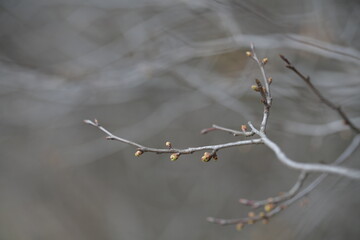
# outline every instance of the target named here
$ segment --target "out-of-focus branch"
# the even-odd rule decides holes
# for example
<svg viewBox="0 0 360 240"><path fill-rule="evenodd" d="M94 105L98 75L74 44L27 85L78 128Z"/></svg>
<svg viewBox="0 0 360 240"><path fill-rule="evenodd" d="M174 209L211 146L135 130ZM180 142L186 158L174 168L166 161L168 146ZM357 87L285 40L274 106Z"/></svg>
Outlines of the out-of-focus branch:
<svg viewBox="0 0 360 240"><path fill-rule="evenodd" d="M301 135L314 136L324 136L342 131L347 130L349 130L349 126L344 124L344 120L337 120L332 122L321 124L310 124L291 121L285 121L281 123L281 129L285 130L287 132L293 133ZM355 124L360 124L360 117L354 117L356 118L351 118L351 121Z"/></svg>
<svg viewBox="0 0 360 240"><path fill-rule="evenodd" d="M262 206L264 206L268 204L276 204L280 202L284 201L294 196L301 188L308 175L305 171L302 171L294 185L291 188L291 189L286 192L282 193L278 196L268 198L264 200L250 200L242 198L238 200L240 203L245 205L250 206L253 208L258 208Z"/></svg>
<svg viewBox="0 0 360 240"><path fill-rule="evenodd" d="M306 76L301 73L287 58L280 54L280 58L286 63L286 67L291 70L303 80L321 101L329 107L337 112L344 121L344 123L350 127L351 129L357 133L360 133L360 129L356 127L342 109L341 106L339 106L330 101L330 100L323 96L319 89L315 87L311 81L309 76Z"/></svg>
<svg viewBox="0 0 360 240"><path fill-rule="evenodd" d="M257 215L253 212L249 212L248 217L239 218L233 219L228 219L209 217L207 219L209 222L222 225L232 225L236 224L238 230L241 230L245 225L254 223L261 220L264 223L268 223L269 219L288 207L292 204L305 196L315 189L328 175L327 173L323 173L305 188L296 194L291 196L291 198L283 202L277 206L272 204L275 202L269 202L264 205L264 211L260 212ZM350 144L345 150L333 163L333 165L337 165L342 163L351 156L360 144L360 135L354 136L354 138ZM305 177L305 172L302 172L299 177L295 185L291 189L288 193L289 193L293 190L298 191L298 186L303 184ZM250 202L250 200L243 200L242 203L253 207L255 202Z"/></svg>

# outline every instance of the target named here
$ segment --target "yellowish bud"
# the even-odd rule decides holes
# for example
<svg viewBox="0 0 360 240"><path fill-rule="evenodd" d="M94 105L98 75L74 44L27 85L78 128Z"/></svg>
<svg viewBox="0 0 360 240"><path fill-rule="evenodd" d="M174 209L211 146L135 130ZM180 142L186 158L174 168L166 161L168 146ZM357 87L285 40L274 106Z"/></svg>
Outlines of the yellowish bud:
<svg viewBox="0 0 360 240"><path fill-rule="evenodd" d="M138 157L143 154L143 151L139 150L135 152L135 156Z"/></svg>
<svg viewBox="0 0 360 240"><path fill-rule="evenodd" d="M236 230L239 231L241 231L244 227L244 223L238 223L236 226Z"/></svg>
<svg viewBox="0 0 360 240"><path fill-rule="evenodd" d="M273 77L269 77L268 80L268 84L270 85L271 84L273 79L271 78Z"/></svg>
<svg viewBox="0 0 360 240"><path fill-rule="evenodd" d="M268 58L263 58L261 62L262 62L263 66L264 65L268 62Z"/></svg>
<svg viewBox="0 0 360 240"><path fill-rule="evenodd" d="M211 153L205 152L201 159L203 162L209 162L212 156Z"/></svg>
<svg viewBox="0 0 360 240"><path fill-rule="evenodd" d="M171 161L175 161L179 158L180 154L178 153L174 153L170 155L170 159Z"/></svg>
<svg viewBox="0 0 360 240"><path fill-rule="evenodd" d="M168 148L172 148L172 146L171 142L167 141L165 144Z"/></svg>
<svg viewBox="0 0 360 240"><path fill-rule="evenodd" d="M261 91L260 90L260 89L257 85L253 85L252 84L251 89L257 92Z"/></svg>
<svg viewBox="0 0 360 240"><path fill-rule="evenodd" d="M241 130L244 132L248 131L247 130L247 126L245 125L241 125Z"/></svg>
<svg viewBox="0 0 360 240"><path fill-rule="evenodd" d="M263 218L267 215L263 212L260 212L259 215L259 216Z"/></svg>
<svg viewBox="0 0 360 240"><path fill-rule="evenodd" d="M249 224L254 224L255 222L255 221L251 219L247 221L248 224L251 225Z"/></svg>
<svg viewBox="0 0 360 240"><path fill-rule="evenodd" d="M269 220L267 219L263 219L262 222L264 224L268 224L269 222Z"/></svg>
<svg viewBox="0 0 360 240"><path fill-rule="evenodd" d="M269 203L264 206L264 210L267 212L271 211L275 206L275 204L271 203Z"/></svg>
<svg viewBox="0 0 360 240"><path fill-rule="evenodd" d="M248 51L246 51L246 55L249 57L253 56L252 55L252 52Z"/></svg>

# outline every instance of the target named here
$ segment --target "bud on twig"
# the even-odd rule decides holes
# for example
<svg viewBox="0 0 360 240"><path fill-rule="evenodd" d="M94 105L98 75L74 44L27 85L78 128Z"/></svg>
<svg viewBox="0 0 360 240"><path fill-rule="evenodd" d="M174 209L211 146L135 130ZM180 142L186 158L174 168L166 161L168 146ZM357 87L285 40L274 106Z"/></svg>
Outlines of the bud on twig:
<svg viewBox="0 0 360 240"><path fill-rule="evenodd" d="M261 62L262 62L263 66L264 65L268 62L268 58L263 58Z"/></svg>
<svg viewBox="0 0 360 240"><path fill-rule="evenodd" d="M241 125L241 130L244 132L248 131L247 130L247 126L245 125Z"/></svg>
<svg viewBox="0 0 360 240"><path fill-rule="evenodd" d="M135 152L135 156L138 157L143 154L143 151L139 150Z"/></svg>
<svg viewBox="0 0 360 240"><path fill-rule="evenodd" d="M236 230L239 231L241 231L244 227L244 223L238 223L236 226Z"/></svg>
<svg viewBox="0 0 360 240"><path fill-rule="evenodd" d="M252 55L252 52L248 51L246 51L246 55L249 57L253 56Z"/></svg>
<svg viewBox="0 0 360 240"><path fill-rule="evenodd" d="M261 91L260 90L260 89L257 85L253 85L252 84L251 89L257 92Z"/></svg>
<svg viewBox="0 0 360 240"><path fill-rule="evenodd" d="M273 77L269 77L268 80L268 84L270 85L271 84L273 79L271 78Z"/></svg>
<svg viewBox="0 0 360 240"><path fill-rule="evenodd" d="M269 203L264 206L264 210L267 212L271 211L273 208L274 210L275 204L271 203Z"/></svg>
<svg viewBox="0 0 360 240"><path fill-rule="evenodd" d="M207 152L205 152L201 159L203 162L209 162L212 157L211 153Z"/></svg>
<svg viewBox="0 0 360 240"><path fill-rule="evenodd" d="M255 217L255 213L253 212L249 212L248 215L248 217L252 218Z"/></svg>
<svg viewBox="0 0 360 240"><path fill-rule="evenodd" d="M178 153L174 153L170 155L170 159L171 161L175 161L179 158L180 154Z"/></svg>
<svg viewBox="0 0 360 240"><path fill-rule="evenodd" d="M165 144L169 149L173 147L172 146L171 142L167 141Z"/></svg>

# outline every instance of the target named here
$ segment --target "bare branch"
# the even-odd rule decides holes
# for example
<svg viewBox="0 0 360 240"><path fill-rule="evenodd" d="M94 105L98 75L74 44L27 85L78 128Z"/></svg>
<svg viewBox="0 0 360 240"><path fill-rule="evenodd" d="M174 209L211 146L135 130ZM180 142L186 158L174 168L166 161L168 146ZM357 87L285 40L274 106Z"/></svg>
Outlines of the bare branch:
<svg viewBox="0 0 360 240"><path fill-rule="evenodd" d="M253 136L255 133L252 131L240 131L232 129L219 126L214 124L211 128L202 129L201 134L205 134L212 131L218 130L230 133L231 134L234 136L247 136L245 137Z"/></svg>
<svg viewBox="0 0 360 240"><path fill-rule="evenodd" d="M261 212L257 215L251 217L247 217L234 219L228 219L209 217L207 219L209 222L221 225L227 225L240 224L239 227L243 227L247 224L252 224L260 220L267 222L269 219L282 211L298 200L302 198L308 194L316 188L328 175L327 173L323 173L311 183L307 187L296 194L291 196L291 198L277 206L273 205L273 209L269 208L267 212ZM345 150L333 163L333 165L337 165L342 163L351 156L360 144L360 134L355 136L351 143ZM296 183L288 193L293 192L297 192L301 186L306 176L304 170L300 175ZM254 202L247 201L249 202L243 201L242 203L252 207L254 207ZM268 205L275 202L269 202Z"/></svg>
<svg viewBox="0 0 360 240"><path fill-rule="evenodd" d="M341 106L338 106L322 95L322 93L314 86L310 80L310 77L304 75L293 65L291 63L287 58L280 54L280 58L287 64L286 67L291 70L301 78L318 97L321 101L329 107L337 112L344 121L344 123L350 127L354 132L359 133L360 133L360 129L355 126L342 109Z"/></svg>
<svg viewBox="0 0 360 240"><path fill-rule="evenodd" d="M305 171L302 171L299 176L297 180L290 190L278 196L268 198L264 200L257 200L239 199L240 203L245 205L250 206L253 208L258 208L267 204L275 204L286 200L294 196L299 191L302 186L308 175Z"/></svg>
<svg viewBox="0 0 360 240"><path fill-rule="evenodd" d="M216 153L218 150L238 146L256 144L261 144L263 143L261 139L257 139L245 140L227 143L223 144L203 146L199 147L191 147L183 149L170 148L163 148L165 149L147 147L129 140L119 137L113 134L102 126L101 126L97 120L93 121L89 120L84 120L84 122L95 127L102 131L108 135L106 138L109 140L114 140L118 141L137 147L137 150L143 152L152 152L160 154L167 153L190 154L200 151L208 150L212 150L212 154Z"/></svg>
<svg viewBox="0 0 360 240"><path fill-rule="evenodd" d="M249 125L255 133L259 135L263 141L265 145L269 147L276 155L279 160L284 164L289 167L294 169L309 172L317 172L335 174L344 176L356 179L360 179L360 170L355 170L347 168L336 166L320 164L311 163L302 163L296 162L287 157L284 152L280 148L280 147L273 142L263 133L254 128L250 121Z"/></svg>

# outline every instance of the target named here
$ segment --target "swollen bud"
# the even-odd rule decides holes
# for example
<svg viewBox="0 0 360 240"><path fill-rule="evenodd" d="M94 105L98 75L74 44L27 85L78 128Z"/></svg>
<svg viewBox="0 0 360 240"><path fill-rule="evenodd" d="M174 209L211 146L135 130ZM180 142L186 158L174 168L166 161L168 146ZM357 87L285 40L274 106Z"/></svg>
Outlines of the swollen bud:
<svg viewBox="0 0 360 240"><path fill-rule="evenodd" d="M201 159L203 162L209 162L212 157L211 153L207 152L205 152Z"/></svg>
<svg viewBox="0 0 360 240"><path fill-rule="evenodd" d="M244 132L248 131L247 130L247 126L245 125L241 125L241 130Z"/></svg>
<svg viewBox="0 0 360 240"><path fill-rule="evenodd" d="M170 155L170 159L171 161L175 161L179 158L180 154L178 153L174 153Z"/></svg>
<svg viewBox="0 0 360 240"><path fill-rule="evenodd" d="M253 85L252 84L251 89L257 92L261 91L260 90L260 89L257 85Z"/></svg>
<svg viewBox="0 0 360 240"><path fill-rule="evenodd" d="M271 203L269 203L264 206L264 210L267 212L271 211L273 208L274 210L275 204Z"/></svg>
<svg viewBox="0 0 360 240"><path fill-rule="evenodd" d="M264 65L268 62L268 58L263 58L261 62L262 62L263 66Z"/></svg>
<svg viewBox="0 0 360 240"><path fill-rule="evenodd" d="M253 54L249 51L246 51L246 55L249 57L253 56L251 55Z"/></svg>
<svg viewBox="0 0 360 240"><path fill-rule="evenodd" d="M172 146L171 142L167 141L165 144L168 148L172 148Z"/></svg>
<svg viewBox="0 0 360 240"><path fill-rule="evenodd" d="M236 226L236 230L239 231L241 231L244 227L244 223L238 223Z"/></svg>
<svg viewBox="0 0 360 240"><path fill-rule="evenodd" d="M253 212L249 212L248 215L249 218L251 218L255 217L255 213Z"/></svg>
<svg viewBox="0 0 360 240"><path fill-rule="evenodd" d="M135 156L138 157L143 154L143 151L139 150L135 152Z"/></svg>
<svg viewBox="0 0 360 240"><path fill-rule="evenodd" d="M271 84L273 79L271 78L273 77L269 77L268 80L268 84L270 85Z"/></svg>

